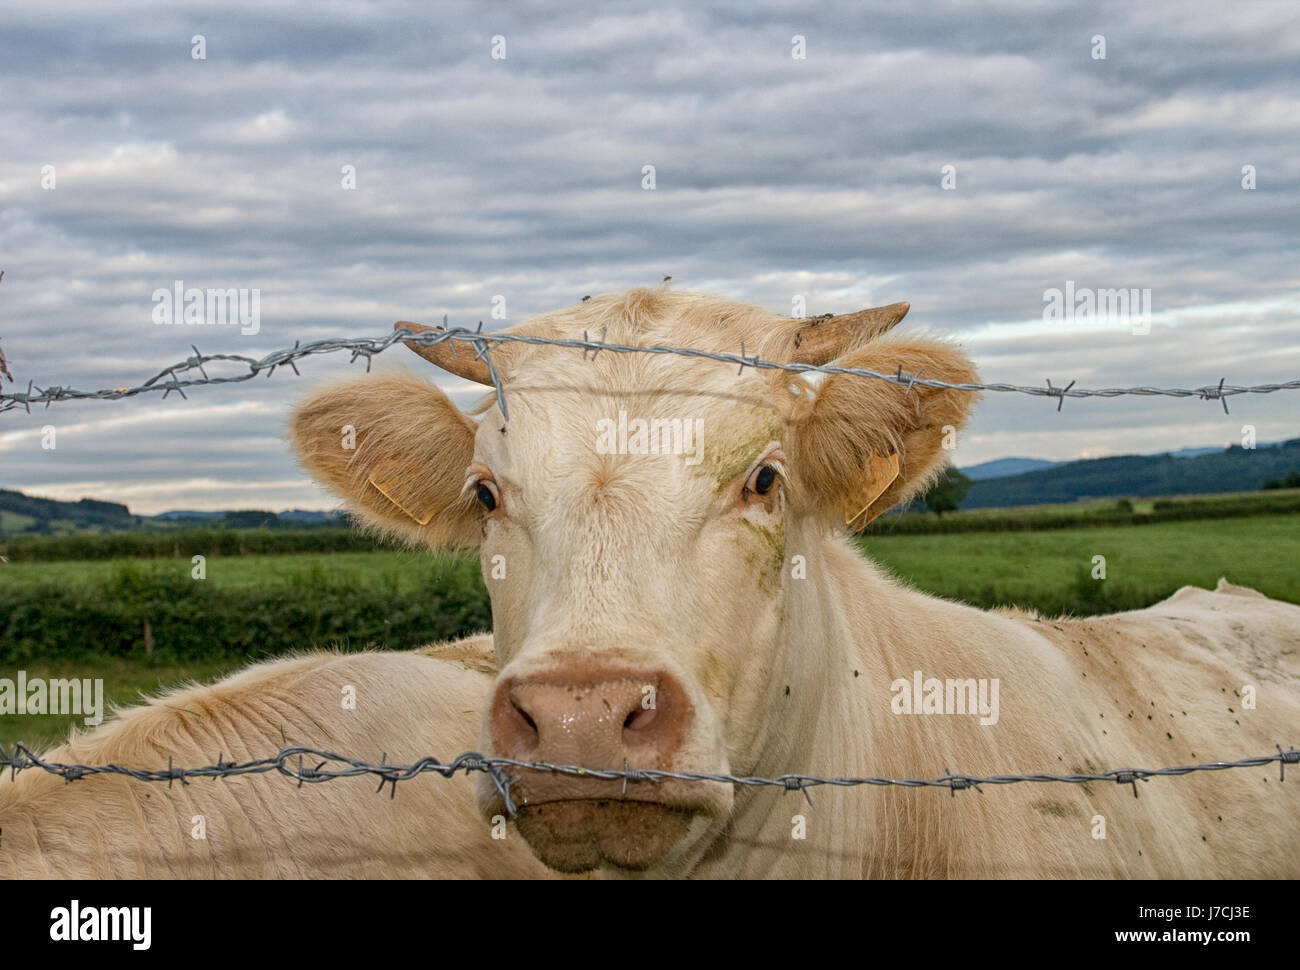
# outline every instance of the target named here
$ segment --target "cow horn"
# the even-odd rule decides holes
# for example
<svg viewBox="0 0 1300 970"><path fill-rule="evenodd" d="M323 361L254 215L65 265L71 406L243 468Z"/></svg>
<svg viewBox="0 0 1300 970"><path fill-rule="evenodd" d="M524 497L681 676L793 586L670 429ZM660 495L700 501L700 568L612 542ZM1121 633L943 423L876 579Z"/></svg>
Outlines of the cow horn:
<svg viewBox="0 0 1300 970"><path fill-rule="evenodd" d="M489 386L493 384L486 361L476 357L477 352L472 345L464 341L447 340L431 345L407 343L408 348L440 368L465 379ZM399 321L393 325L395 330L405 329L415 333L444 331L441 327L423 325L407 321Z"/></svg>
<svg viewBox="0 0 1300 970"><path fill-rule="evenodd" d="M856 312L795 321L791 339L792 345L787 347L787 360L792 363L819 365L829 363L851 350L887 332L900 322L910 309L910 303L902 302L886 306L861 310Z"/></svg>

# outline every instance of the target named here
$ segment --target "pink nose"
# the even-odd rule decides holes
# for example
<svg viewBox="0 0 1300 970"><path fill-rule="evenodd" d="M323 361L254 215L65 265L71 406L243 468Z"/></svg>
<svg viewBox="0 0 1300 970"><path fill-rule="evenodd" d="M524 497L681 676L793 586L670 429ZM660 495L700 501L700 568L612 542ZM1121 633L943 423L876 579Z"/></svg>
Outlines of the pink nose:
<svg viewBox="0 0 1300 970"><path fill-rule="evenodd" d="M666 672L640 673L587 668L579 672L563 668L500 683L496 691L490 719L496 755L520 760L576 765L591 768L623 768L625 762L632 767L670 769L683 743L690 707L680 682Z"/></svg>

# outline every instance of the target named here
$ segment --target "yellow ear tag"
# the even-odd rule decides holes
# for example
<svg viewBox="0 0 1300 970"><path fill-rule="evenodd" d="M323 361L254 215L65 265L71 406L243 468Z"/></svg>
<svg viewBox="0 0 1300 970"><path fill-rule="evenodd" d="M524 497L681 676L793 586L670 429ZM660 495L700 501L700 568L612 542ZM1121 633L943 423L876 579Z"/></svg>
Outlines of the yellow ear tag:
<svg viewBox="0 0 1300 970"><path fill-rule="evenodd" d="M845 525L850 525L860 518L899 476L899 462L898 455L894 453L885 458L873 454L869 456L868 466L863 472L864 489L859 497L865 499L865 504L857 513L851 516L846 513ZM882 508L861 522L859 527L864 527L886 510Z"/></svg>
<svg viewBox="0 0 1300 970"><path fill-rule="evenodd" d="M402 465L394 461L390 460L381 464L379 468L369 476L369 483L389 501L421 526L427 525L437 511L431 507L422 515L417 513L413 508L419 496L418 482L413 481L419 473L419 466L411 464Z"/></svg>

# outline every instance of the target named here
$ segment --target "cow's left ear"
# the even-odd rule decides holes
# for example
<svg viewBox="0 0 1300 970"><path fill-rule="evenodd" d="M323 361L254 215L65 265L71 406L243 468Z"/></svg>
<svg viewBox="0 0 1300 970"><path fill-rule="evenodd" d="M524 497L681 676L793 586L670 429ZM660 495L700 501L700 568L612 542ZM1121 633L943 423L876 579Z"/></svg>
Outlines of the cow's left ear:
<svg viewBox="0 0 1300 970"><path fill-rule="evenodd" d="M831 374L817 388L809 381L781 381L788 405L783 408L788 425L786 449L797 500L826 517L857 530L883 512L925 490L947 465L958 431L967 420L977 395L971 391L931 388L916 384L909 389L887 381L855 375ZM912 375L956 384L977 382L975 367L960 353L945 343L931 340L896 341L886 338L836 360L836 366L870 370L877 373Z"/></svg>

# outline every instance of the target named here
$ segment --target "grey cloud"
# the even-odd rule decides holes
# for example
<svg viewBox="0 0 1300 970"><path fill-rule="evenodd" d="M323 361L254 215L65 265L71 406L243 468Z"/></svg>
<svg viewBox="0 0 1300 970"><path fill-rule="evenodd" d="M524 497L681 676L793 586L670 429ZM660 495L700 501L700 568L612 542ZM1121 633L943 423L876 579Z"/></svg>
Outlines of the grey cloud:
<svg viewBox="0 0 1300 970"><path fill-rule="evenodd" d="M564 6L421 5L247 3L223 6L74 3L9 12L0 42L0 337L18 378L87 388L136 382L189 353L189 346L256 357L297 340L386 332L394 319L488 321L492 296L506 295L511 322L599 292L656 282L662 275L786 312L800 293L813 313L847 310L862 302L912 301L914 327L965 340L987 380L1100 385L1256 383L1297 374L1294 216L1300 196L1299 13L1278 5L1000 4L937 2L918 9L878 3L829 8L750 3ZM167 508L167 483L185 484L186 505L329 504L296 470L279 435L294 396L348 365L323 357L304 364L304 377L193 391L190 400L65 404L40 415L0 417L2 482L38 493L116 481L144 511ZM1294 406L1284 394L1217 404L1152 399L1066 403L986 395L958 462L1018 454L1057 458L1225 442L1249 419L1263 440L1294 435ZM1070 279L1090 287L1151 287L1158 321L1146 338L1103 330L1060 333L1040 324L1044 290ZM153 326L150 293L179 279L190 285L261 289L262 333ZM29 451L44 421L87 428L64 437L57 458ZM941 165L957 166L957 191L939 188ZM206 35L208 60L190 60L192 34ZM657 191L640 189L641 165L657 166ZM791 35L807 37L808 60L790 59ZM58 189L40 189L41 165L57 166ZM1088 56L1093 33L1107 36L1107 60ZM356 165L358 190L340 189L342 165ZM1258 169L1257 191L1240 189L1243 164ZM492 35L506 36L508 59L490 59ZM191 408L185 422L162 413Z"/></svg>

